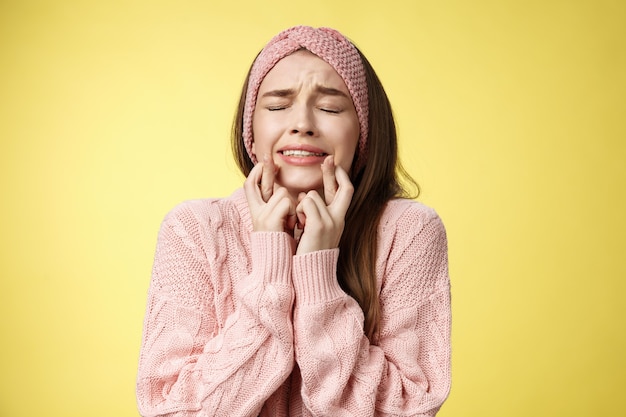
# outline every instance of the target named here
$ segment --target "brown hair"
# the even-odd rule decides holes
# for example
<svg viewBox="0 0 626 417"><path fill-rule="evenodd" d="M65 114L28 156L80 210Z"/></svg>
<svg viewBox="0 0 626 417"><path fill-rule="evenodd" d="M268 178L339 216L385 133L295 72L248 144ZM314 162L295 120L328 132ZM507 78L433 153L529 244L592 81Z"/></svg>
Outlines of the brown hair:
<svg viewBox="0 0 626 417"><path fill-rule="evenodd" d="M346 216L344 229L339 246L340 250L337 268L337 275L340 286L359 303L365 318L364 331L371 342L376 341L381 314L377 285L376 268L378 227L382 214L388 201L396 197L416 198L419 193L419 186L408 174L399 162L396 129L391 106L382 84L371 65L362 53L358 51L365 69L368 90L369 110L369 124L367 144L367 163L354 173L354 164L350 176L354 186L354 194ZM243 174L247 176L254 165L247 152L243 140L243 115L249 75L249 71L242 90L232 130L232 150L236 161ZM404 183L415 190L412 196L401 182L400 178L404 179Z"/></svg>

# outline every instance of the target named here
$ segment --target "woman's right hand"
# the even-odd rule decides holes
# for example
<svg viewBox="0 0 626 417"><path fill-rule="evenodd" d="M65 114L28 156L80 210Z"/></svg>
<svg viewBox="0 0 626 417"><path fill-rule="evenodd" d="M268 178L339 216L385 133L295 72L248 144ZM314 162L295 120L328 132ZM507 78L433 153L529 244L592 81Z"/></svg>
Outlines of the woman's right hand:
<svg viewBox="0 0 626 417"><path fill-rule="evenodd" d="M276 167L270 157L265 155L262 162L257 163L248 176L244 183L244 189L252 219L254 231L285 231L293 237L296 220L296 205L285 188L277 185L275 181Z"/></svg>

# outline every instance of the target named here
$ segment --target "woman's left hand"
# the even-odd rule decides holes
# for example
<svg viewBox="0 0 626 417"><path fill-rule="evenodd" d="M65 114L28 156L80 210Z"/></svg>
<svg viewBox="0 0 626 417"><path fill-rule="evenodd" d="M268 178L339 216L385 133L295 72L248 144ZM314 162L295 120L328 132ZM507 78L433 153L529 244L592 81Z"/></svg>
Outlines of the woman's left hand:
<svg viewBox="0 0 626 417"><path fill-rule="evenodd" d="M299 196L299 202L296 208L299 227L304 228L297 247L296 254L303 254L315 251L334 248L338 247L345 223L345 216L350 204L353 195L354 189L347 173L340 167L335 167L332 156L328 156L321 167L323 176L324 198L316 191L310 191Z"/></svg>

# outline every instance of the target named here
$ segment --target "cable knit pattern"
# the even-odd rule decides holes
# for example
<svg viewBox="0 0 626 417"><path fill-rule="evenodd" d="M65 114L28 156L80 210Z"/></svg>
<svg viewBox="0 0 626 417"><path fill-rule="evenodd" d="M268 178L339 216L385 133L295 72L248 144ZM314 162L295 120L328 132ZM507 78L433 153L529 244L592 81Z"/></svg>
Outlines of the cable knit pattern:
<svg viewBox="0 0 626 417"><path fill-rule="evenodd" d="M378 345L371 344L363 332L363 314L356 301L347 295L337 283L336 268L339 250L327 250L294 256L294 240L283 232L254 232L243 190L236 191L231 198L189 201L178 206L165 218L159 236L148 299L137 384L138 406L142 416L434 416L448 395L450 384L450 299L445 229L434 211L418 203L401 199L390 201L381 219L377 265L382 313Z"/></svg>

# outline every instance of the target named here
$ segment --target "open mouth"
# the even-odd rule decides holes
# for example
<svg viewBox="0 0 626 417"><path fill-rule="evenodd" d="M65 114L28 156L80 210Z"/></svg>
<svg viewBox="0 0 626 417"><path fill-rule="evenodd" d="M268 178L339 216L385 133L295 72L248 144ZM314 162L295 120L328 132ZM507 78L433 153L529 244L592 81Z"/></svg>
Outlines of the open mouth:
<svg viewBox="0 0 626 417"><path fill-rule="evenodd" d="M285 156L294 157L322 157L327 155L329 154L323 153L317 153L308 151L300 150L285 150L279 152Z"/></svg>

